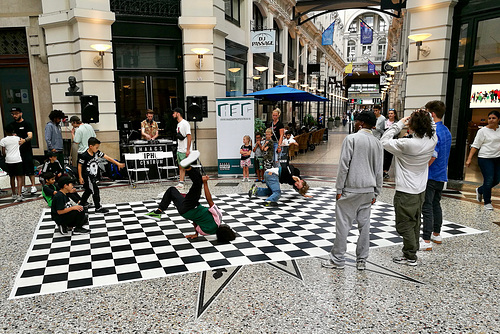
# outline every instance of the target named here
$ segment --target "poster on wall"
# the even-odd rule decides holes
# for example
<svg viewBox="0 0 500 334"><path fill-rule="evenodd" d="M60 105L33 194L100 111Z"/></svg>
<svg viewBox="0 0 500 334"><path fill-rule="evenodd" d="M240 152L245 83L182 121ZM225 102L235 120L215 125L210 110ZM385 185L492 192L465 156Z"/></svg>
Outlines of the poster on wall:
<svg viewBox="0 0 500 334"><path fill-rule="evenodd" d="M500 84L479 84L477 85L472 85L470 100L470 108L496 108L500 107Z"/></svg>
<svg viewBox="0 0 500 334"><path fill-rule="evenodd" d="M240 149L243 144L243 138L246 134L251 137L253 146L254 122L254 98L247 98L239 97L237 98L220 98L216 99L216 116L217 138L218 170L218 174L242 174L242 169L240 166ZM250 173L253 173L254 166L253 161L253 152L251 158L252 163L250 167Z"/></svg>

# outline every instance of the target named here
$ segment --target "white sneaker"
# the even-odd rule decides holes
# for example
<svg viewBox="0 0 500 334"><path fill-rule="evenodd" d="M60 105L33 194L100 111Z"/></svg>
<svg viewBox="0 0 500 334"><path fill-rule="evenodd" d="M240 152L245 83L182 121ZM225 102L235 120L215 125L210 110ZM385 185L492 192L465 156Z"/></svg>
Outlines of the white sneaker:
<svg viewBox="0 0 500 334"><path fill-rule="evenodd" d="M422 239L420 239L420 245L419 250L422 251L432 251L432 246L433 246L431 242L426 242Z"/></svg>
<svg viewBox="0 0 500 334"><path fill-rule="evenodd" d="M441 235L437 235L437 236L433 234L431 234L431 241L437 244L441 244L442 243L442 239Z"/></svg>
<svg viewBox="0 0 500 334"><path fill-rule="evenodd" d="M196 150L190 152L189 156L184 159L180 162L180 166L184 168L185 168L189 167L192 163L196 162L196 161L200 156L200 152Z"/></svg>
<svg viewBox="0 0 500 334"><path fill-rule="evenodd" d="M22 190L21 193L23 194L27 194L29 191L29 189L24 187L25 186L22 186Z"/></svg>
<svg viewBox="0 0 500 334"><path fill-rule="evenodd" d="M476 195L476 199L478 202L482 202L483 196L483 195L479 193L479 188L477 188L475 189Z"/></svg>
<svg viewBox="0 0 500 334"><path fill-rule="evenodd" d="M31 189L31 194L33 194L37 193L37 188L34 186L32 186Z"/></svg>
<svg viewBox="0 0 500 334"><path fill-rule="evenodd" d="M485 210L494 210L494 209L491 203L487 203L489 204L485 204L484 207Z"/></svg>
<svg viewBox="0 0 500 334"><path fill-rule="evenodd" d="M23 202L25 200L23 196L24 195L19 195L14 202L16 203Z"/></svg>
<svg viewBox="0 0 500 334"><path fill-rule="evenodd" d="M184 189L185 185L185 183L179 183L174 187L179 190L180 190Z"/></svg>
<svg viewBox="0 0 500 334"><path fill-rule="evenodd" d="M7 173L0 168L0 176L7 176Z"/></svg>

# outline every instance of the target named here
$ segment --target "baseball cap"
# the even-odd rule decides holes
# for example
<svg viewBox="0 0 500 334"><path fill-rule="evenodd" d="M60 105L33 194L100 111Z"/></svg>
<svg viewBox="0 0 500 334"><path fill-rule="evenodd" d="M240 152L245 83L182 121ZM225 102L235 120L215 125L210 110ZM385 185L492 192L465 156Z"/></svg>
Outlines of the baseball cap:
<svg viewBox="0 0 500 334"><path fill-rule="evenodd" d="M11 113L14 112L22 112L22 110L18 107L12 107L11 109Z"/></svg>

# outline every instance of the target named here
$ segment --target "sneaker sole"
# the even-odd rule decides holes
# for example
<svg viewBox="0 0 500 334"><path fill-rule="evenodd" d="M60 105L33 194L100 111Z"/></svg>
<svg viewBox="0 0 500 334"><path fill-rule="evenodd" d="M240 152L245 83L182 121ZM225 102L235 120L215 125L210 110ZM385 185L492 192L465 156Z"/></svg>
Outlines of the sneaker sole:
<svg viewBox="0 0 500 334"><path fill-rule="evenodd" d="M160 218L159 218L147 215L142 215L148 218L152 219L156 221L160 221L162 219Z"/></svg>
<svg viewBox="0 0 500 334"><path fill-rule="evenodd" d="M438 241L432 240L430 241L437 244L442 244L442 241Z"/></svg>
<svg viewBox="0 0 500 334"><path fill-rule="evenodd" d="M321 264L322 268L330 269L334 269L341 270L345 268L345 266L339 267L341 266L331 266L322 264L322 266Z"/></svg>
<svg viewBox="0 0 500 334"><path fill-rule="evenodd" d="M427 247L429 248L421 248L420 251L432 251L432 247Z"/></svg>

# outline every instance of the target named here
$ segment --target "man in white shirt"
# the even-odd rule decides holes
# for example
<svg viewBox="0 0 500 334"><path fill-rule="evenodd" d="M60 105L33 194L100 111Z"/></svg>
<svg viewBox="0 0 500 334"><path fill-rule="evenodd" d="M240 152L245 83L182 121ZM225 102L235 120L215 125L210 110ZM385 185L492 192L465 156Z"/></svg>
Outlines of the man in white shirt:
<svg viewBox="0 0 500 334"><path fill-rule="evenodd" d="M425 198L425 193L428 177L428 164L433 155L437 140L437 136L435 132L435 125L427 111L419 110L395 123L386 131L380 140L385 150L393 154L396 166L396 192L394 198L394 205L396 225L396 229L403 239L403 256L394 257L393 262L412 266L417 266L417 252L419 248L419 242L422 206ZM394 139L395 135L399 134L406 124L409 128L411 137L406 138Z"/></svg>
<svg viewBox="0 0 500 334"><path fill-rule="evenodd" d="M376 104L373 108L373 112L377 119L377 121L375 127L372 131L374 136L379 140L382 136L385 130L385 123L386 119L381 113L381 106Z"/></svg>
<svg viewBox="0 0 500 334"><path fill-rule="evenodd" d="M78 144L77 155L72 156L73 166L77 166L76 162L79 155L85 152L88 148L88 139L92 137L96 137L95 131L91 125L82 123L78 116L71 116L70 121L73 127L72 132L73 143Z"/></svg>
<svg viewBox="0 0 500 334"><path fill-rule="evenodd" d="M180 162L190 155L191 147L192 142L190 126L189 122L184 119L184 111L180 108L175 108L172 115L174 119L178 122L176 130L177 144L177 160L179 164L179 184L175 187L179 190L183 190L185 185L184 181L185 177L185 170L180 164Z"/></svg>

